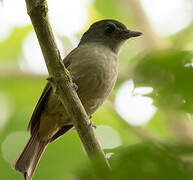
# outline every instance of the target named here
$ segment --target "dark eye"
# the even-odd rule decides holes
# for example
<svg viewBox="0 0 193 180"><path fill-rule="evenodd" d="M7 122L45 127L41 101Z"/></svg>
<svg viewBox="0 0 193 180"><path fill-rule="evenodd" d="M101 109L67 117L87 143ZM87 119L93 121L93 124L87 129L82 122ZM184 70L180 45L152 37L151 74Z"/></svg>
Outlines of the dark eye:
<svg viewBox="0 0 193 180"><path fill-rule="evenodd" d="M114 24L108 24L105 29L105 33L108 34L110 34L114 32L116 27L115 26Z"/></svg>

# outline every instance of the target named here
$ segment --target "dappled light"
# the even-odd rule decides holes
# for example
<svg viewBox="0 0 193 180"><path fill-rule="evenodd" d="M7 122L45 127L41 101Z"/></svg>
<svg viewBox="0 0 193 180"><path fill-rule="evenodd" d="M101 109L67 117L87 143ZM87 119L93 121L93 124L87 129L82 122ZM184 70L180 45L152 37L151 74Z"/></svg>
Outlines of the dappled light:
<svg viewBox="0 0 193 180"><path fill-rule="evenodd" d="M36 74L46 74L48 73L47 70L43 56L39 46L37 38L34 32L31 32L24 40L22 46L22 50L23 52L22 57L19 62L19 65L22 71L26 72L30 72L29 71ZM56 38L58 47L60 51L61 57L64 57L63 45L60 39Z"/></svg>
<svg viewBox="0 0 193 180"><path fill-rule="evenodd" d="M2 156L7 163L12 164L15 159L16 159L18 155L21 151L23 147L27 141L28 137L29 139L29 134L27 132L23 131L19 131L11 133L4 139L4 140L1 145L1 148Z"/></svg>
<svg viewBox="0 0 193 180"><path fill-rule="evenodd" d="M130 124L135 126L140 125L146 124L152 117L155 113L156 111L156 107L152 105L153 100L152 98L143 96L144 95L152 92L153 89L150 87L141 87L135 88L132 80L128 80L121 85L116 95L115 104L115 108L118 113L124 120Z"/></svg>
<svg viewBox="0 0 193 180"><path fill-rule="evenodd" d="M192 23L193 19L193 7L192 3L188 0L155 0L157 1L149 0L140 0L140 3L141 1L143 7L147 13L148 18L149 17L151 24L158 34L162 36L168 36L176 33L185 28Z"/></svg>
<svg viewBox="0 0 193 180"><path fill-rule="evenodd" d="M97 136L101 144L103 149L112 149L117 147L121 145L122 145L122 141L120 136L118 132L114 129L111 127L102 125L98 125L96 129L95 133L96 131L96 136Z"/></svg>
<svg viewBox="0 0 193 180"><path fill-rule="evenodd" d="M48 6L51 7L50 10L49 15L52 26L57 35L64 36L64 35L69 36L73 35L76 33L78 33L83 30L83 29L88 22L88 8L90 5L91 0L85 0L79 1L75 0L65 1L58 0L52 1L53 0L48 0Z"/></svg>
<svg viewBox="0 0 193 180"><path fill-rule="evenodd" d="M11 98L7 95L3 93L0 93L0 132L6 124L7 124L10 117L12 115L14 106L12 100L11 102Z"/></svg>
<svg viewBox="0 0 193 180"><path fill-rule="evenodd" d="M27 14L26 8L25 1L21 0L14 1L10 0L6 0L2 2L0 2L0 18L1 22L0 35L0 42L7 38L11 33L13 29L14 28L20 26L25 26L30 24L30 20Z"/></svg>

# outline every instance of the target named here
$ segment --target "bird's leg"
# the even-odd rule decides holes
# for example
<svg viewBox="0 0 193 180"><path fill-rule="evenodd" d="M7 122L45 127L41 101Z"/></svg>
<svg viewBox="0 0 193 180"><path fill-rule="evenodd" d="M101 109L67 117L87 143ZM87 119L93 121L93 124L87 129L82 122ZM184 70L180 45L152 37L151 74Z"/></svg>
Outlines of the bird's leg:
<svg viewBox="0 0 193 180"><path fill-rule="evenodd" d="M96 124L95 126L93 122L94 121L90 121L89 126L93 127L95 130L97 128Z"/></svg>
<svg viewBox="0 0 193 180"><path fill-rule="evenodd" d="M93 120L92 122L91 120L89 126L91 126L96 129L97 126L93 124ZM90 120L92 117L92 115L90 115L89 118Z"/></svg>
<svg viewBox="0 0 193 180"><path fill-rule="evenodd" d="M98 127L92 123L94 122L92 121L90 121L89 124L89 126L91 126L96 129ZM92 115L90 115L89 118L90 120L92 117ZM75 130L75 127L73 127L72 130Z"/></svg>

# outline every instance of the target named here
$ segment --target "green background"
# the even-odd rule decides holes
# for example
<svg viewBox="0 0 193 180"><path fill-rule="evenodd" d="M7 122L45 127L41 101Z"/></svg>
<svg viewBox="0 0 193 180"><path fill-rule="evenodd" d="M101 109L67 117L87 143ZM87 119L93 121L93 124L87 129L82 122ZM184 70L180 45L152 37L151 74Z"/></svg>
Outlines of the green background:
<svg viewBox="0 0 193 180"><path fill-rule="evenodd" d="M93 4L89 15L90 23L100 19L111 18L119 20L128 26L138 30L144 32L144 37L129 41L124 47L120 54L120 59L119 76L115 87L109 98L93 116L94 124L99 127L104 125L112 128L120 136L121 146L109 148L105 148L105 153L111 153L109 160L113 169L110 173L98 163L93 167L89 162L76 131L72 130L55 142L49 145L42 157L34 176L34 180L40 180L42 179L51 180L55 179L60 180L115 179L152 180L157 179L164 180L171 179L180 180L193 179L193 123L192 119L193 107L193 68L191 64L193 59L191 50L186 48L192 43L193 37L193 28L192 24L186 28L175 34L167 37L162 37L158 36L147 22L149 21L140 5L138 1L128 1L126 6L124 1L112 0L96 0ZM11 168L11 164L18 155L29 137L29 134L26 129L33 110L46 83L46 76L42 76L35 74L25 73L20 70L18 63L22 49L22 43L26 36L33 30L31 25L23 27L15 27L10 36L0 43L0 116L8 115L6 122L3 122L3 118L0 118L0 180L21 180L22 176ZM156 106L157 110L153 117L145 125L137 126L133 126L129 124L118 115L114 107L114 101L116 94L123 82L133 78L136 87L148 86L153 88L153 92L145 96L153 98L153 105ZM107 136L104 131L104 136L107 140L112 141L111 136ZM76 35L80 38L83 32ZM67 39L65 36L60 39Z"/></svg>

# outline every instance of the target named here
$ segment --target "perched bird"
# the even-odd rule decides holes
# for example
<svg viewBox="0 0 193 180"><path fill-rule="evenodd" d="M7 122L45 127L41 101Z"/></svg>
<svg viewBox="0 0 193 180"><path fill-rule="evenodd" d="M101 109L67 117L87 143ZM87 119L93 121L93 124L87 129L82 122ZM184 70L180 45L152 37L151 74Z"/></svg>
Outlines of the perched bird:
<svg viewBox="0 0 193 180"><path fill-rule="evenodd" d="M88 115L91 116L104 101L112 90L116 81L118 73L118 56L120 49L127 39L139 36L143 33L128 30L125 25L115 20L106 19L94 23L90 27L83 35L78 46L69 53L63 60L65 66L69 71L72 77L73 82L78 86L77 93ZM70 117L69 117L60 101L54 93L50 83L48 82L36 106L29 123L28 129L30 130L31 136L23 151L14 164L14 168L24 175L25 180L31 180L38 162L47 144L53 141L74 127Z"/></svg>

